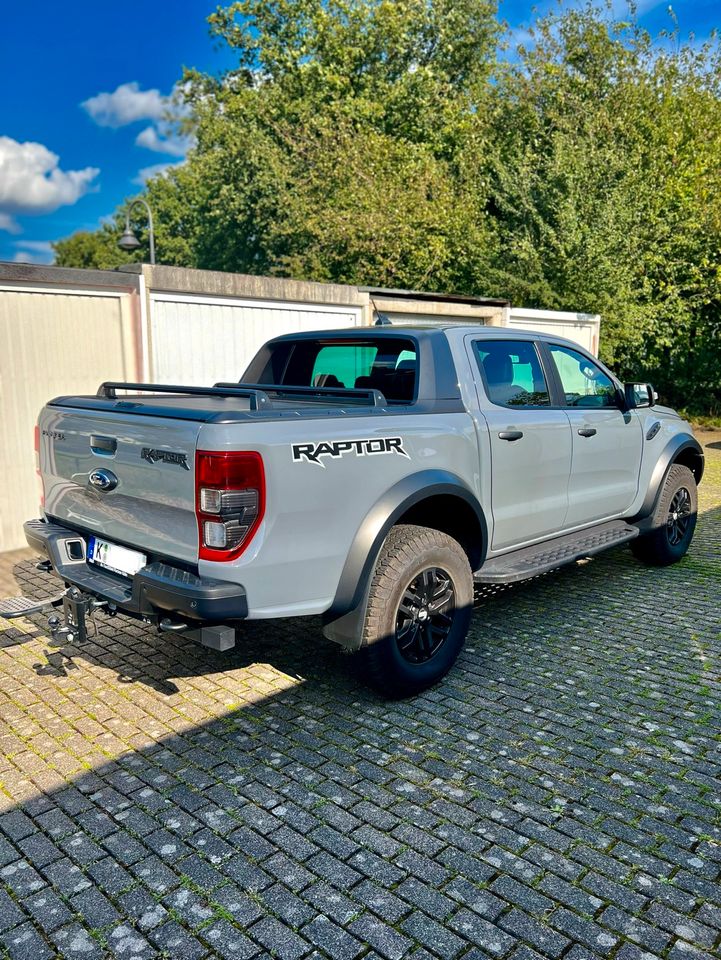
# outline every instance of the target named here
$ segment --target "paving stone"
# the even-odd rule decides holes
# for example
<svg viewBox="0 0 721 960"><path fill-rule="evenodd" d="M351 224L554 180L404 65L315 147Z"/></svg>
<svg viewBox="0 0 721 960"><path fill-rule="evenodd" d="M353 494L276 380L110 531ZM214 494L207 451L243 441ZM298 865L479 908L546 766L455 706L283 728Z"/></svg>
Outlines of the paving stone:
<svg viewBox="0 0 721 960"><path fill-rule="evenodd" d="M62 957L66 957L71 959L80 958L84 960L104 960L108 955L101 947L99 943L91 937L90 933L78 923L71 923L56 930L52 935L52 939L57 946Z"/></svg>
<svg viewBox="0 0 721 960"><path fill-rule="evenodd" d="M365 881L353 889L352 895L358 906L356 912L360 912L366 906L381 919L390 924L396 924L400 918L410 912L410 905L397 897L395 893L371 881Z"/></svg>
<svg viewBox="0 0 721 960"><path fill-rule="evenodd" d="M118 912L108 899L96 888L90 887L71 898L71 903L74 913L78 915L85 926L92 928L99 928L104 927L118 920L120 916Z"/></svg>
<svg viewBox="0 0 721 960"><path fill-rule="evenodd" d="M307 941L298 935L290 928L274 918L267 917L260 920L250 928L250 935L275 955L283 960L298 960L310 949Z"/></svg>
<svg viewBox="0 0 721 960"><path fill-rule="evenodd" d="M3 935L0 939L11 960L50 960L54 954L35 927L28 922Z"/></svg>
<svg viewBox="0 0 721 960"><path fill-rule="evenodd" d="M418 943L426 947L443 960L452 960L467 948L467 942L454 934L444 926L417 909L401 923L401 929Z"/></svg>
<svg viewBox="0 0 721 960"><path fill-rule="evenodd" d="M163 904L171 913L180 917L188 926L195 928L208 923L214 917L214 912L208 903L191 890L185 887L181 887L166 895L163 899Z"/></svg>
<svg viewBox="0 0 721 960"><path fill-rule="evenodd" d="M333 960L355 960L365 949L364 944L351 935L341 927L323 915L318 915L300 931L306 939L319 948Z"/></svg>
<svg viewBox="0 0 721 960"><path fill-rule="evenodd" d="M572 940L602 956L608 956L618 942L618 937L594 922L583 918L561 907L554 912L548 919L549 924Z"/></svg>
<svg viewBox="0 0 721 960"><path fill-rule="evenodd" d="M261 895L263 901L267 906L269 910L285 923L295 929L308 922L314 917L315 911L305 902L281 884L279 883L265 889Z"/></svg>
<svg viewBox="0 0 721 960"><path fill-rule="evenodd" d="M449 922L449 926L455 931L492 957L503 957L517 942L516 938L507 934L498 927L469 910L462 908Z"/></svg>
<svg viewBox="0 0 721 960"><path fill-rule="evenodd" d="M555 885L565 883L558 878L548 875L536 890L515 880L514 878L506 876L499 877L490 887L492 891L528 913L535 915L542 915L552 910L556 903L547 896L543 896L538 890L545 889L544 882L549 881L550 885L558 889ZM564 902L560 896L555 898Z"/></svg>
<svg viewBox="0 0 721 960"><path fill-rule="evenodd" d="M153 944L174 960L200 960L207 955L207 949L202 943L176 923L171 921L151 930L149 937Z"/></svg>
<svg viewBox="0 0 721 960"><path fill-rule="evenodd" d="M507 907L507 903L485 889L481 888L462 877L456 877L446 886L444 892L458 902L466 906L486 919L494 922Z"/></svg>
<svg viewBox="0 0 721 960"><path fill-rule="evenodd" d="M138 929L144 932L153 929L168 919L168 911L144 887L138 887L125 893L118 898L118 905L121 906L126 916L133 920Z"/></svg>
<svg viewBox="0 0 721 960"><path fill-rule="evenodd" d="M319 915L325 914L339 924L346 925L364 909L356 902L326 883L320 881L313 884L302 892L303 899L313 906ZM361 889L364 885L355 888L354 895L362 899ZM373 885L369 883L367 887L377 890Z"/></svg>
<svg viewBox="0 0 721 960"><path fill-rule="evenodd" d="M599 922L608 927L622 933L626 938L631 940L653 953L662 953L669 943L670 937L663 931L646 923L638 918L627 914L615 907L608 907L599 918Z"/></svg>
<svg viewBox="0 0 721 960"><path fill-rule="evenodd" d="M244 928L248 926L261 916L263 912L257 902L232 883L229 883L220 888L213 891L212 896L213 905L217 904L226 912L231 914L234 921Z"/></svg>
<svg viewBox="0 0 721 960"><path fill-rule="evenodd" d="M557 958L564 952L570 941L565 937L555 932L545 924L531 917L520 910L514 908L498 920L498 924L505 930L534 947L543 954L552 958Z"/></svg>
<svg viewBox="0 0 721 960"><path fill-rule="evenodd" d="M4 890L0 889L0 933L19 925L26 919L25 915L20 911L15 903ZM28 897L28 901L32 899Z"/></svg>
<svg viewBox="0 0 721 960"><path fill-rule="evenodd" d="M350 925L350 931L357 939L368 944L387 960L400 960L408 952L412 945L412 941L407 937L399 933L391 927L369 914L365 914Z"/></svg>
<svg viewBox="0 0 721 960"><path fill-rule="evenodd" d="M644 916L644 920L648 923L659 926L664 930L683 940L708 950L714 947L718 938L718 931L705 925L697 919L692 919L685 917L662 905L654 902Z"/></svg>
<svg viewBox="0 0 721 960"><path fill-rule="evenodd" d="M120 958L132 957L141 960L156 956L156 952L144 936L127 923L116 927L106 936L108 947L113 956Z"/></svg>

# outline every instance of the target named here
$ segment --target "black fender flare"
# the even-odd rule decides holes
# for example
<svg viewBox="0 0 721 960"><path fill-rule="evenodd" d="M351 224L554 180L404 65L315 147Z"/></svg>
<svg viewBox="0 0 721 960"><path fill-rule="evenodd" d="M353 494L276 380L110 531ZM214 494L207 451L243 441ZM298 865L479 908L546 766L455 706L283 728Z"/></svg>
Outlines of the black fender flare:
<svg viewBox="0 0 721 960"><path fill-rule="evenodd" d="M688 450L693 452L699 458L699 468L700 472L697 478L698 483L703 475L704 465L704 455L702 447L694 437L688 434L677 434L669 440L659 456L652 472L644 499L633 521L642 521L651 517L654 511L669 469L677 462L681 454Z"/></svg>
<svg viewBox="0 0 721 960"><path fill-rule="evenodd" d="M441 495L455 496L471 507L478 521L481 534L481 548L484 554L488 543L488 528L485 516L477 497L468 485L456 475L444 470L428 470L406 476L391 487L375 502L364 518L356 533L346 558L333 602L323 618L325 635L347 647L356 648L360 642L359 630L370 580L379 553L389 531L408 510L424 500Z"/></svg>

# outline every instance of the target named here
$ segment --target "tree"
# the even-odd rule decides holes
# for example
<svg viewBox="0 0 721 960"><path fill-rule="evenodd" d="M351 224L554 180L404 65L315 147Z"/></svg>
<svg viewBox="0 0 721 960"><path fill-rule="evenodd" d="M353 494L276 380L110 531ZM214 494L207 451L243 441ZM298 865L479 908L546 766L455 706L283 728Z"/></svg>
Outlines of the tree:
<svg viewBox="0 0 721 960"><path fill-rule="evenodd" d="M236 67L220 79L191 72L185 76L186 126L197 142L184 164L147 183L147 196L155 214L158 257L162 262L195 267L341 282L505 295L523 305L602 313L602 354L623 376L651 378L669 401L700 411L721 410L721 54L715 37L707 45L682 44L676 35L654 41L632 21L616 22L607 8L590 5L539 20L532 45L510 63L498 56L499 26L490 0L237 0L210 16L211 30L237 57ZM104 226L97 235L70 238L57 244L59 262L110 266L121 257Z"/></svg>

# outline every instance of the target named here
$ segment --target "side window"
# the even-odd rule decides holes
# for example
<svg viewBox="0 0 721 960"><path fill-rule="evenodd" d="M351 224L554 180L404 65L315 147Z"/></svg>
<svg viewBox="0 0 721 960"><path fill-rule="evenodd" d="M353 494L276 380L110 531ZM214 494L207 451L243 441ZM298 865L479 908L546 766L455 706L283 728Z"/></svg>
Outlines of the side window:
<svg viewBox="0 0 721 960"><path fill-rule="evenodd" d="M512 407L529 407L546 406L550 404L549 392L535 345L532 341L499 341L489 340L475 340L474 347L489 399L495 404Z"/></svg>
<svg viewBox="0 0 721 960"><path fill-rule="evenodd" d="M570 348L551 344L550 351L560 379L566 406L573 407L600 408L617 406L616 386L610 378L594 363L585 356Z"/></svg>
<svg viewBox="0 0 721 960"><path fill-rule="evenodd" d="M375 345L347 344L324 346L318 351L311 375L311 385L316 386L343 387L353 387L357 378L369 376L378 351Z"/></svg>

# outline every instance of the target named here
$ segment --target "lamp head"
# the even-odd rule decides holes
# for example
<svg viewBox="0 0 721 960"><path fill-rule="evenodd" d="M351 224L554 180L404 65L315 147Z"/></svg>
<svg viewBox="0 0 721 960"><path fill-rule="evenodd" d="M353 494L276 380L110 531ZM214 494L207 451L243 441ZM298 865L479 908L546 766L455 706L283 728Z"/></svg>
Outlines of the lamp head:
<svg viewBox="0 0 721 960"><path fill-rule="evenodd" d="M128 225L118 241L118 245L121 249L130 252L140 247L140 242L132 230Z"/></svg>

